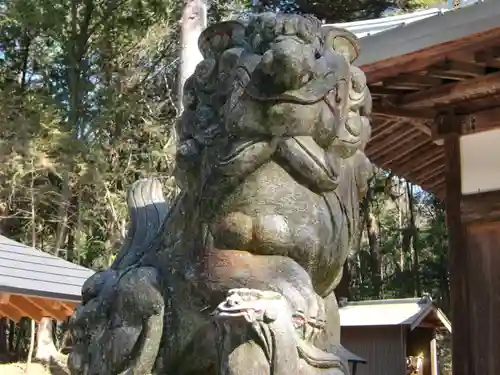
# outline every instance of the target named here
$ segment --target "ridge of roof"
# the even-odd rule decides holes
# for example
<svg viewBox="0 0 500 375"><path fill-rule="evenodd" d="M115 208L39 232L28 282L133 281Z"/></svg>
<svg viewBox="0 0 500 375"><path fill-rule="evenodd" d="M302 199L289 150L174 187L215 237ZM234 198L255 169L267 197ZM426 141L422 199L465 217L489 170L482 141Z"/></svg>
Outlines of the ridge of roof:
<svg viewBox="0 0 500 375"><path fill-rule="evenodd" d="M347 301L346 306L364 306L377 305L398 304L402 304L406 303L410 304L419 303L432 303L432 300L430 300L425 297L418 298L417 296L412 298L390 299L369 300L351 301Z"/></svg>

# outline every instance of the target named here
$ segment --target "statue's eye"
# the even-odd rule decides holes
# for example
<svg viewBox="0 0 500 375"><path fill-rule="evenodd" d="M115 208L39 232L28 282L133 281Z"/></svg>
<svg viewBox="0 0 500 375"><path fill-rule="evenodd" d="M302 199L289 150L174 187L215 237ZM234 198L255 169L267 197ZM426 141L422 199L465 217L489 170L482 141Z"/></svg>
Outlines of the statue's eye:
<svg viewBox="0 0 500 375"><path fill-rule="evenodd" d="M315 59L317 59L317 60L321 58L322 56L322 54L318 51L316 51L315 54Z"/></svg>

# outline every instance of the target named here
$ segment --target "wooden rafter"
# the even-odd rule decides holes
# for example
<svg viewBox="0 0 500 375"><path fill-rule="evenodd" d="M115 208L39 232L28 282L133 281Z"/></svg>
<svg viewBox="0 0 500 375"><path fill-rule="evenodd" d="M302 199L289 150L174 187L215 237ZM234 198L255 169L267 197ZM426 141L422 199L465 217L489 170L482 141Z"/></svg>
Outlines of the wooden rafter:
<svg viewBox="0 0 500 375"><path fill-rule="evenodd" d="M431 87L439 85L442 83L442 80L438 78L419 74L402 74L393 78L389 78L383 81L383 87L390 88L409 89Z"/></svg>
<svg viewBox="0 0 500 375"><path fill-rule="evenodd" d="M10 299L10 294L6 293L0 293L0 306L8 304Z"/></svg>
<svg viewBox="0 0 500 375"><path fill-rule="evenodd" d="M375 143L367 149L370 154L374 156L380 154L385 154L389 153L396 148L397 148L399 143L409 138L413 138L417 135L415 135L415 129L410 126L407 126L402 129L396 133L394 137L388 137L383 141Z"/></svg>
<svg viewBox="0 0 500 375"><path fill-rule="evenodd" d="M392 118L388 119L386 118L382 119L378 118L376 119L372 119L372 123L371 124L372 128L372 132L371 139L375 138L375 137L390 126L392 126L395 120Z"/></svg>
<svg viewBox="0 0 500 375"><path fill-rule="evenodd" d="M66 301L61 301L37 297L0 293L0 317L6 317L17 322L22 317L27 317L39 322L43 317L50 317L56 320L62 321L71 316L77 304L76 302Z"/></svg>
<svg viewBox="0 0 500 375"><path fill-rule="evenodd" d="M418 91L418 88L413 88L406 90L397 89L384 87L385 86L373 85L375 86L370 86L370 93L374 96L393 96L400 95L403 93L409 93L413 92Z"/></svg>
<svg viewBox="0 0 500 375"><path fill-rule="evenodd" d="M398 118L412 120L432 120L436 118L437 112L431 109L426 109L414 110L393 106L374 105L373 112L380 116L386 116L390 118Z"/></svg>
<svg viewBox="0 0 500 375"><path fill-rule="evenodd" d="M30 300L23 296L19 295L12 295L10 301L10 305L15 306L19 310L23 312L23 317L29 317L36 321L40 321L41 319L50 315L45 313L44 311L30 301Z"/></svg>
<svg viewBox="0 0 500 375"><path fill-rule="evenodd" d="M445 179L444 172L442 175L438 176L437 175L434 179L426 181L422 186L425 189L432 191L436 190L439 186L444 184L445 183Z"/></svg>
<svg viewBox="0 0 500 375"><path fill-rule="evenodd" d="M437 149L434 153L423 154L420 158L414 158L406 163L399 166L402 169L411 171L415 174L419 173L422 169L426 169L430 168L436 164L440 164L444 165L444 154L441 149Z"/></svg>
<svg viewBox="0 0 500 375"><path fill-rule="evenodd" d="M388 134L394 131L394 130L399 124L398 120L392 119L386 122L381 126L376 127L373 132L370 141L371 142L367 144L369 145L371 143L375 143L378 138L383 137L383 138Z"/></svg>
<svg viewBox="0 0 500 375"><path fill-rule="evenodd" d="M457 79L471 77L476 77L484 75L486 72L486 67L473 63L458 61L445 60L444 62L430 67L426 73L433 77L438 77L444 79Z"/></svg>
<svg viewBox="0 0 500 375"><path fill-rule="evenodd" d="M496 68L500 68L500 61L497 59L500 58L500 48L496 47L495 48L491 48L487 50L483 50L479 51L474 54L474 60L478 62L486 64L488 66L494 67Z"/></svg>
<svg viewBox="0 0 500 375"><path fill-rule="evenodd" d="M50 316L60 321L65 319L68 316L62 308L62 304L56 301L52 302L52 303L45 299L34 297L30 297L30 302L31 302L40 309L47 315L45 316Z"/></svg>
<svg viewBox="0 0 500 375"><path fill-rule="evenodd" d="M10 304L8 304L0 306L0 316L6 317L15 322L19 322L24 315L25 314L21 311L15 306Z"/></svg>
<svg viewBox="0 0 500 375"><path fill-rule="evenodd" d="M437 105L445 105L457 100L469 100L495 93L500 92L500 72L497 72L461 82L442 85L418 92L403 96L397 103L406 108L414 108L431 107Z"/></svg>
<svg viewBox="0 0 500 375"><path fill-rule="evenodd" d="M396 161L409 154L413 152L429 142L429 138L419 133L419 137L411 140L407 142L402 143L399 148L392 153L383 155L383 157L373 157L374 161L378 165L383 168L388 168L390 164L394 166L388 169L395 169L397 165Z"/></svg>
<svg viewBox="0 0 500 375"><path fill-rule="evenodd" d="M434 163L434 165L424 170L421 170L420 173L413 173L416 177L417 181L418 181L423 184L427 183L426 182L426 181L431 180L435 177L444 175L444 164L441 162L437 163Z"/></svg>
<svg viewBox="0 0 500 375"><path fill-rule="evenodd" d="M415 151L420 155L426 155L431 149L431 145L425 141L423 145L416 150L410 150L406 154L398 155L399 157L394 158L383 164L382 167L391 170L395 168L402 170L406 170L411 171L411 168L404 168L409 163L420 162L420 159L415 157Z"/></svg>

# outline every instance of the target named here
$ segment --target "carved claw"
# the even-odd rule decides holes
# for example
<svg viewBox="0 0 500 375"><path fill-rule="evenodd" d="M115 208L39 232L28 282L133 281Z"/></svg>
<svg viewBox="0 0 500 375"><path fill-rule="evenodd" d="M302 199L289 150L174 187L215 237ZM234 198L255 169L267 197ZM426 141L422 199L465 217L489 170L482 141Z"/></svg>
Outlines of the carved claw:
<svg viewBox="0 0 500 375"><path fill-rule="evenodd" d="M228 296L216 309L213 314L217 319L244 318L247 322L252 323L265 320L270 321L276 320L279 308L276 303L280 304L284 302L280 294L270 291L264 291L253 289L242 288L240 289L234 289L229 291Z"/></svg>

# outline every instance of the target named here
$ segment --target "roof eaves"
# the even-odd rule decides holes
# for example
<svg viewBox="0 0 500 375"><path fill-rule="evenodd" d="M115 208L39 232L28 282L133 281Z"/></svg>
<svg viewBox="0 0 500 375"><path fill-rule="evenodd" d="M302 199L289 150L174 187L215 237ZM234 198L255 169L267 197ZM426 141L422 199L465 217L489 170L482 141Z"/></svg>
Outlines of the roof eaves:
<svg viewBox="0 0 500 375"><path fill-rule="evenodd" d="M419 326L420 326L423 321L430 313L434 312L437 318L450 333L452 333L452 326L450 321L442 311L441 309L437 308L434 304L430 304L417 315L413 321L410 326L410 330L413 330Z"/></svg>
<svg viewBox="0 0 500 375"><path fill-rule="evenodd" d="M401 299L389 299L371 300L351 301L347 302L346 306L356 306L371 305L369 306L375 305L398 304L409 303L407 304L412 304L421 303L422 299L423 298L403 298Z"/></svg>
<svg viewBox="0 0 500 375"><path fill-rule="evenodd" d="M436 16L430 16L411 23L406 22L403 26L394 27L384 31L360 39L360 46L361 54L355 65L365 67L381 61L413 53L439 45L466 38L473 35L484 33L500 28L498 20L500 16L500 1L489 0L461 8L440 13Z"/></svg>
<svg viewBox="0 0 500 375"><path fill-rule="evenodd" d="M26 288L20 288L5 286L0 285L0 293L4 293L17 295L21 295L29 297L35 297L51 299L62 301L74 302L81 303L81 295L70 294L50 292L46 291L35 290Z"/></svg>

